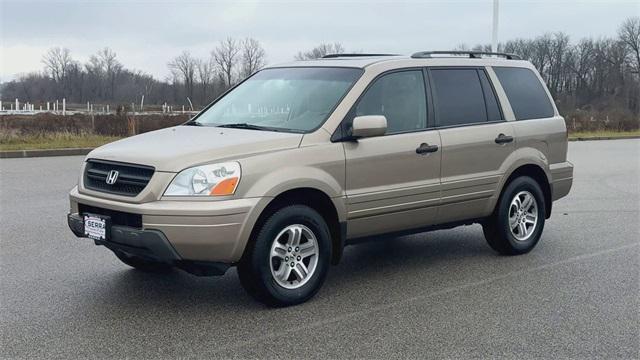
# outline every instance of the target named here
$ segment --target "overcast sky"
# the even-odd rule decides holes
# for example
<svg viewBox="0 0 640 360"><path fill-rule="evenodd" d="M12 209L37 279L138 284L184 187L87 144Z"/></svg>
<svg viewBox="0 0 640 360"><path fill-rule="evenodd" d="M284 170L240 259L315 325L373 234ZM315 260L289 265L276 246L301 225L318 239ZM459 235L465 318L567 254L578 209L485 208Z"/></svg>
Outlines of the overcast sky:
<svg viewBox="0 0 640 360"><path fill-rule="evenodd" d="M185 49L200 57L206 57L221 39L230 36L239 38L253 37L261 41L267 53L269 63L288 61L300 50L308 49L321 42L341 42L348 51L410 53L420 50L450 49L460 44L491 43L492 1L301 1L158 1L42 1L36 2L0 0L1 32L0 79L7 81L17 74L42 69L41 56L51 46L69 47L75 59L85 62L92 53L106 46L112 48L126 67L144 71L162 79L168 74L166 62ZM628 16L640 16L640 0L615 1L516 1L500 0L499 39L505 40L518 37L531 38L547 32L564 31L574 40L584 37L614 36L620 23Z"/></svg>

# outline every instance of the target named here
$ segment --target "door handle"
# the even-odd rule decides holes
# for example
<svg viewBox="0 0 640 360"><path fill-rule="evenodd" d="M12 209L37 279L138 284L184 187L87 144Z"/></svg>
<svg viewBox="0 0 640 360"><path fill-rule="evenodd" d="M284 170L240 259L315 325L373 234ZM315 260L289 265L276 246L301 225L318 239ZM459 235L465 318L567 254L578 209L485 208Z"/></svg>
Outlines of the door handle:
<svg viewBox="0 0 640 360"><path fill-rule="evenodd" d="M513 137L512 136L508 136L502 133L500 133L496 139L495 137L495 143L499 144L503 144L512 142L513 141Z"/></svg>
<svg viewBox="0 0 640 360"><path fill-rule="evenodd" d="M438 151L438 145L430 145L426 143L422 143L416 150L416 153L419 154L425 154L432 153Z"/></svg>

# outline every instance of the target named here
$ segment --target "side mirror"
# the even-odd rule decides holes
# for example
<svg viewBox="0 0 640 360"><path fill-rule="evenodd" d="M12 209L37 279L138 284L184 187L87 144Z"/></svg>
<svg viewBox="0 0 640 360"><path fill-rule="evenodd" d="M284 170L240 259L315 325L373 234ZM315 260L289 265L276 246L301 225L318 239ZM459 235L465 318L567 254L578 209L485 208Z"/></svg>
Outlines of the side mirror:
<svg viewBox="0 0 640 360"><path fill-rule="evenodd" d="M373 137L377 136L381 136L385 134L387 130L387 121L385 116L381 115L367 115L365 116L358 116L353 119L351 136L354 138Z"/></svg>

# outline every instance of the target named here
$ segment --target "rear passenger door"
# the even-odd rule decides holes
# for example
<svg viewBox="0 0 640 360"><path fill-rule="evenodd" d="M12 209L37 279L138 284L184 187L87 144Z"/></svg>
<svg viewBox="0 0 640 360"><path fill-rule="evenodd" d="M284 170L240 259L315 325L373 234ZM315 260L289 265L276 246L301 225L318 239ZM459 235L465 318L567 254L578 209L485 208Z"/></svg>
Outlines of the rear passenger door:
<svg viewBox="0 0 640 360"><path fill-rule="evenodd" d="M502 165L514 149L514 134L511 123L505 121L495 92L484 67L463 67L437 68L433 67L428 70L434 106L436 126L440 132L442 149L441 182L441 204L438 216L438 222L443 223L485 216L491 212L491 196L497 196L499 182L505 170Z"/></svg>

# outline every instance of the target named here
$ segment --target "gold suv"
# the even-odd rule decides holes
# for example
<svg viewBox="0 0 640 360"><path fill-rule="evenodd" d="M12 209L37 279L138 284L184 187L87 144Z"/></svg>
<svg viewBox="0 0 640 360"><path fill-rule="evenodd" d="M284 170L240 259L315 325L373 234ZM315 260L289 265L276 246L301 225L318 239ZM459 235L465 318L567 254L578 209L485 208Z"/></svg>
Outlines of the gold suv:
<svg viewBox="0 0 640 360"><path fill-rule="evenodd" d="M552 202L568 194L572 184L573 166L567 159L567 134L565 124L539 74L530 63L510 54L421 52L409 56L353 54L334 55L265 68L234 87L185 124L128 138L97 148L86 156L78 186L70 191L69 227L78 237L89 238L113 251L122 262L144 271L161 271L176 267L197 275L221 275L231 266L237 266L240 281L252 296L272 306L286 306L306 301L320 289L330 265L339 262L344 247L356 240L384 235L413 233L480 222L489 245L501 254L515 255L529 252L540 239L546 219L551 215Z"/></svg>

